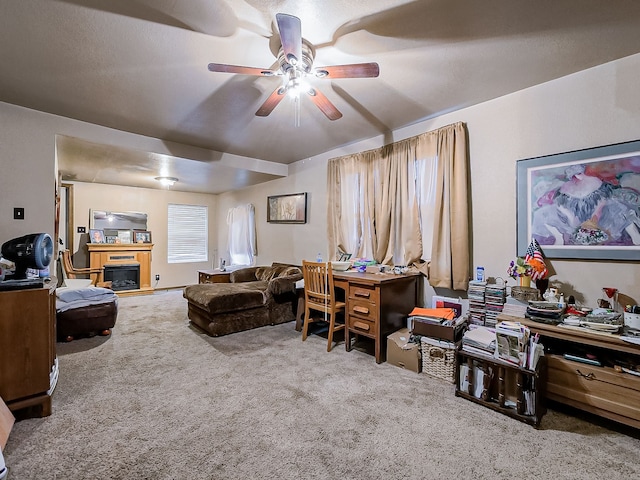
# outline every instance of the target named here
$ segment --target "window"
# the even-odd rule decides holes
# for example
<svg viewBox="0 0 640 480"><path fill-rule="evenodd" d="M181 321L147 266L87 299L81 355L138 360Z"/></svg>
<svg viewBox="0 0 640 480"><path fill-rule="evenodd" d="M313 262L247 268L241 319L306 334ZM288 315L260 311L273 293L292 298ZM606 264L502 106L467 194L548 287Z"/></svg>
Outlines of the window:
<svg viewBox="0 0 640 480"><path fill-rule="evenodd" d="M330 160L327 173L328 234L329 252L348 252L357 257L365 256L383 264L414 265L429 277L430 286L461 290L467 289L470 270L469 227L470 209L467 134L465 125L461 122L447 126L379 148Z"/></svg>
<svg viewBox="0 0 640 480"><path fill-rule="evenodd" d="M253 265L254 257L256 253L255 212L254 206L251 204L244 206L239 206L228 210L227 223L229 227L229 247L230 261L231 265Z"/></svg>
<svg viewBox="0 0 640 480"><path fill-rule="evenodd" d="M179 263L202 262L208 261L208 208L205 206L168 204L168 263Z"/></svg>
<svg viewBox="0 0 640 480"><path fill-rule="evenodd" d="M341 188L336 193L339 204L339 214L336 218L338 235L337 249L358 257L374 259L382 263L408 265L419 259L430 260L435 203L435 181L437 158L412 158L405 153L400 160L387 157L379 159L365 158L361 161L351 158L337 161Z"/></svg>

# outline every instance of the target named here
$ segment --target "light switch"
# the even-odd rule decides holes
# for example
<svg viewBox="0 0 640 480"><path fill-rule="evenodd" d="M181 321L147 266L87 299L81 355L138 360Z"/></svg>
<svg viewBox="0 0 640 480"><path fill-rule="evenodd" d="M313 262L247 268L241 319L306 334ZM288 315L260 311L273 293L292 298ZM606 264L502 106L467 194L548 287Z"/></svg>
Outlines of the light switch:
<svg viewBox="0 0 640 480"><path fill-rule="evenodd" d="M14 219L23 220L24 218L24 208L22 207L15 207L14 210Z"/></svg>

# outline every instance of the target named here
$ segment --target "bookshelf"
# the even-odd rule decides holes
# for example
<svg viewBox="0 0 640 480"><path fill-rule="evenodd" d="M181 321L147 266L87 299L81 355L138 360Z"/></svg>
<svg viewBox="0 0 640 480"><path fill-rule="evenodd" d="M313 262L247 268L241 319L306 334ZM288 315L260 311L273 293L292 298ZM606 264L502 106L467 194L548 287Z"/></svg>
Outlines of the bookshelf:
<svg viewBox="0 0 640 480"><path fill-rule="evenodd" d="M546 374L546 357L540 357L535 370L530 370L484 355L457 350L456 382L455 395L466 399L538 428L542 418L546 411L545 400Z"/></svg>

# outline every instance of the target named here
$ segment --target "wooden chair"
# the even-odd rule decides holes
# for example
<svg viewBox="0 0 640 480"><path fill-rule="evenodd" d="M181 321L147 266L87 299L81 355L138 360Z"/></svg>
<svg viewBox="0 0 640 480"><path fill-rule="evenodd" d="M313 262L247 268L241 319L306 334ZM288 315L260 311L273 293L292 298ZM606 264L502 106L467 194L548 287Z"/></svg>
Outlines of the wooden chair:
<svg viewBox="0 0 640 480"><path fill-rule="evenodd" d="M63 272L65 279L76 279L77 275L88 275L102 273L104 268L75 268L72 263L71 254L69 250L66 249L61 252L62 256L62 262ZM97 278L91 278L91 285L95 285Z"/></svg>
<svg viewBox="0 0 640 480"><path fill-rule="evenodd" d="M310 323L321 321L329 323L327 350L329 353L332 349L333 337L334 332L344 330L345 325L336 323L336 316L340 313L344 315L346 306L345 302L337 301L335 295L333 272L330 261L328 264L303 261L302 267L304 282L305 308L304 322L302 340L306 340L308 333L308 328ZM323 316L314 318L311 317L311 310L322 312Z"/></svg>

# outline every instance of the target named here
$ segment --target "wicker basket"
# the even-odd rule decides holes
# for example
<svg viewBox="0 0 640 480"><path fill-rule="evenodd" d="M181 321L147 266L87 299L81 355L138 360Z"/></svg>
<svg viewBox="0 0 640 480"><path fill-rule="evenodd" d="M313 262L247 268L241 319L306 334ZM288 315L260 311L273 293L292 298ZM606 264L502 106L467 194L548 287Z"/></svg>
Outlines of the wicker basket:
<svg viewBox="0 0 640 480"><path fill-rule="evenodd" d="M535 301L539 299L539 290L535 288L529 287L525 287L515 286L511 288L511 296L516 299L522 301Z"/></svg>
<svg viewBox="0 0 640 480"><path fill-rule="evenodd" d="M456 352L455 348L443 348L432 345L423 340L421 341L422 361L422 372L427 374L447 381L451 383L455 383L456 356Z"/></svg>

